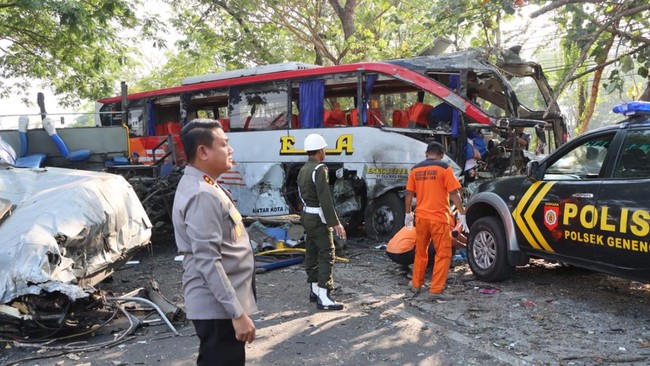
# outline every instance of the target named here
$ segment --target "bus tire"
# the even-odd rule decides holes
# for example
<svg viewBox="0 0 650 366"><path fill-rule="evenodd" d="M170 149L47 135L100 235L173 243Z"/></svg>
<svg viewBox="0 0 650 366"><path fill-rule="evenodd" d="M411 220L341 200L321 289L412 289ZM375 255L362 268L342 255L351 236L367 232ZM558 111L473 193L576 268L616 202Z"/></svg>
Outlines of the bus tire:
<svg viewBox="0 0 650 366"><path fill-rule="evenodd" d="M389 241L404 225L404 217L405 213L404 200L400 198L396 192L389 192L371 201L365 212L365 225L366 235L379 241Z"/></svg>
<svg viewBox="0 0 650 366"><path fill-rule="evenodd" d="M508 252L504 229L500 220L495 217L483 217L476 221L471 227L467 245L468 263L473 273L479 280L489 282L496 282L504 280L512 276L515 270L515 266L511 265L508 261Z"/></svg>

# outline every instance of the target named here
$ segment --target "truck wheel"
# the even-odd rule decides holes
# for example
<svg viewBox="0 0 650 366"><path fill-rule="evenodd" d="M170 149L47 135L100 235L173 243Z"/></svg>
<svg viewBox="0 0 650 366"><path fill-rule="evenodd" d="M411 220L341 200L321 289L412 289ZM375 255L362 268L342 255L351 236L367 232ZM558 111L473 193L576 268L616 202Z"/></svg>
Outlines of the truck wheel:
<svg viewBox="0 0 650 366"><path fill-rule="evenodd" d="M472 271L477 278L483 281L490 282L501 281L512 276L516 266L509 265L507 257L507 245L504 230L499 219L495 217L483 217L475 222L471 227L467 244L468 262Z"/></svg>
<svg viewBox="0 0 650 366"><path fill-rule="evenodd" d="M366 210L365 217L365 227L366 235L379 241L387 241L395 235L404 224L404 217L405 213L404 202L395 192L389 192L373 200Z"/></svg>

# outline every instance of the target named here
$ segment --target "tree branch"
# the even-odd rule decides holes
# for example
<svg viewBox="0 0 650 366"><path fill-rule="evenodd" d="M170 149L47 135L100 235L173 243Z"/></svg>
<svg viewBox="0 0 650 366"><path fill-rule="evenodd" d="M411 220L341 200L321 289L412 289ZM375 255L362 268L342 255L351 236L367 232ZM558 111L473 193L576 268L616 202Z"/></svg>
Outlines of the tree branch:
<svg viewBox="0 0 650 366"><path fill-rule="evenodd" d="M595 0L561 0L557 1L553 1L548 5L543 7L535 12L531 13L530 17L535 18L541 15L569 4L582 3L600 3L603 1Z"/></svg>
<svg viewBox="0 0 650 366"><path fill-rule="evenodd" d="M631 51L626 53L619 56L614 59L599 64L577 75L575 75L568 80L568 82L571 82L595 71L601 69L618 61L622 58L636 53L650 46L650 45L643 45Z"/></svg>
<svg viewBox="0 0 650 366"><path fill-rule="evenodd" d="M580 56L572 66L565 78L556 90L554 98L556 100L563 90L579 65L585 61L588 55L589 48L594 44L598 37L616 22L620 21L621 18L629 15L638 13L641 9L650 8L649 4L618 13L612 17L598 29L598 31L592 35L586 44L582 48Z"/></svg>

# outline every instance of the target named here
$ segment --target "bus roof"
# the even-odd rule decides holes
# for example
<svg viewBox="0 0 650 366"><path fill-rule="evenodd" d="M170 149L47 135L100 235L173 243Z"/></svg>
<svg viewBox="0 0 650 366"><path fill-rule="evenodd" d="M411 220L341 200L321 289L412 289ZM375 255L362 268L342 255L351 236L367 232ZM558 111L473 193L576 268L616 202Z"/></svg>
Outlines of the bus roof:
<svg viewBox="0 0 650 366"><path fill-rule="evenodd" d="M381 62L367 62L363 63L328 66L270 73L259 75L253 75L221 80L210 81L150 91L128 94L127 99L131 101L178 94L196 92L213 89L281 80L301 79L338 73L365 72L384 74L413 84L424 90L433 94L467 115L475 121L484 124L492 123L489 116L479 108L468 101L442 84L421 74L398 65ZM121 102L121 96L99 99L98 103L107 104Z"/></svg>
<svg viewBox="0 0 650 366"><path fill-rule="evenodd" d="M320 66L310 64L294 62L288 62L286 63L281 63L261 66L250 68L203 75L189 77L184 79L181 83L181 85L187 85L199 83L237 78L247 76L267 74L280 72L320 67Z"/></svg>

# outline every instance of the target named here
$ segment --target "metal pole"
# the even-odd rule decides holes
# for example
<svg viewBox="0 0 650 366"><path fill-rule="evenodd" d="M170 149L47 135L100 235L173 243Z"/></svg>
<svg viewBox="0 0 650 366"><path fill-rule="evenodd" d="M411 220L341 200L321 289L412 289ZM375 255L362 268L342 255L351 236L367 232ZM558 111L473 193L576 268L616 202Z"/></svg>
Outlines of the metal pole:
<svg viewBox="0 0 650 366"><path fill-rule="evenodd" d="M128 125L127 116L128 118L128 110L127 112L128 104L128 85L123 80L121 83L121 98L122 120L122 124L127 125Z"/></svg>
<svg viewBox="0 0 650 366"><path fill-rule="evenodd" d="M47 116L47 114L44 103L44 94L41 92L40 91L37 95L37 103L40 109L40 113L42 120Z"/></svg>

